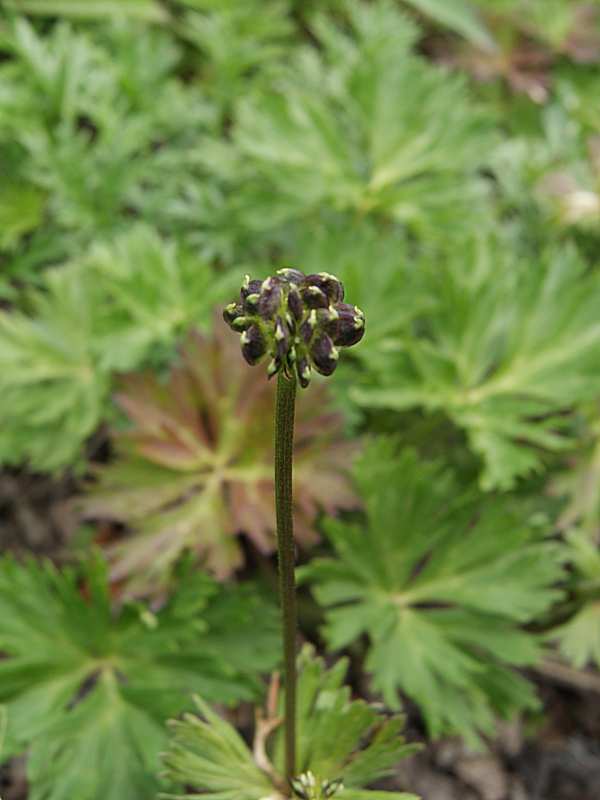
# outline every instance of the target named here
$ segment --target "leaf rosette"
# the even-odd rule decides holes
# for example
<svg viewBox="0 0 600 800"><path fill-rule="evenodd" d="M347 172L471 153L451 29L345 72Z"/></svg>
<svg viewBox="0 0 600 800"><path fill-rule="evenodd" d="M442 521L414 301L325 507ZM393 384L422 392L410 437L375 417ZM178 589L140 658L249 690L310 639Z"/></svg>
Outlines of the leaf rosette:
<svg viewBox="0 0 600 800"><path fill-rule="evenodd" d="M183 346L180 360L164 382L152 373L131 374L123 379L117 401L131 422L130 430L116 435L116 457L113 462L96 470L96 480L80 507L85 517L115 520L130 527L128 535L109 547L114 577L121 579L134 574L138 584L163 578L184 549L192 548L211 571L224 578L243 562L238 534L243 532L262 553L271 553L275 544L272 415L275 387L261 374L249 369L239 356L237 344L222 324L217 323L212 338L193 331ZM294 483L296 538L307 547L318 539L313 523L320 508L332 515L336 509L356 506L356 499L345 471L358 445L342 440L342 417L328 409L329 396L322 384L300 398L297 408Z"/></svg>

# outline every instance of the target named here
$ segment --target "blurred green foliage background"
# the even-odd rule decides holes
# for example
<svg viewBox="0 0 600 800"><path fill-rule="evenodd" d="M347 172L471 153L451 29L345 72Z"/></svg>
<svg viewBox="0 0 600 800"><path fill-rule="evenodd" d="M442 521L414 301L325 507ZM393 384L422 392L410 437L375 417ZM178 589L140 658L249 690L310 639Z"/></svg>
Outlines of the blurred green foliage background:
<svg viewBox="0 0 600 800"><path fill-rule="evenodd" d="M258 674L277 663L276 634L266 631L265 658L224 666L243 632L230 623L248 599L229 600L214 578L272 608L271 385L263 385L264 369L244 373L234 337L214 311L234 296L245 272L259 278L282 266L335 273L368 320L364 342L344 356L331 386L311 386L299 407L297 510L302 580L314 589L301 622L304 634L332 651L349 647L372 690L393 707L406 695L417 703L429 736L458 732L474 745L493 732L496 717L540 706L533 686L518 670L550 658L597 670L600 660L600 3L563 0L3 0L0 22L0 460L9 474L70 475L79 534L64 541L55 559L73 562L74 575L5 560L0 568L0 617L21 620L19 632L0 620L0 701L9 704L9 755L29 748L33 800L136 800L156 789L163 720L182 709L181 693L217 683L215 698L231 703L260 694ZM141 641L155 629L157 607L165 618L159 644L143 644L145 664L159 651L176 659L149 672L134 702L111 688L110 677L144 668L129 660L128 613ZM64 594L77 580L99 585L102 654L80 639L82 625ZM22 580L26 595L49 592L57 612L44 637L26 620L39 609L14 608L13 589ZM114 703L118 731L73 738L99 714L93 703ZM108 736L128 747L115 784L100 754ZM201 669L188 654L195 647L180 620L201 619L206 660ZM196 579L207 599L175 616L168 610ZM47 667L56 636L70 642L79 656ZM85 704L64 705L85 681L109 675ZM178 697L151 695L167 674ZM83 757L97 765L85 776L72 765ZM130 609L111 621L111 602ZM50 731L59 756L40 742ZM50 778L50 763L60 763L61 781ZM92 544L105 552L90 566Z"/></svg>

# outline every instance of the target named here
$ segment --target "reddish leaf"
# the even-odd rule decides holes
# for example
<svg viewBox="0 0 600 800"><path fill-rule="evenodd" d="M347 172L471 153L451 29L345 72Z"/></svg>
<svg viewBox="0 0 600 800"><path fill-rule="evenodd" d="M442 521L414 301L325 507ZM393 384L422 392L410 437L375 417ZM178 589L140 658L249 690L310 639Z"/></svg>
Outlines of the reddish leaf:
<svg viewBox="0 0 600 800"><path fill-rule="evenodd" d="M124 377L117 401L132 423L130 431L115 435L117 454L115 462L97 469L96 479L82 505L85 517L116 520L129 526L129 533L119 542L108 545L115 577L133 576L134 587L146 589L149 582L160 581L184 548L192 548L215 574L224 578L242 563L238 534L245 534L262 553L274 551L273 418L275 383L267 381L262 370L249 368L240 357L238 341L219 321L213 339L191 332L181 351L181 358L165 381L149 373ZM346 474L358 446L341 438L342 418L330 411L326 386L316 385L298 395L294 480L296 533L300 545L309 545L318 538L313 521L321 508L329 513L358 504Z"/></svg>

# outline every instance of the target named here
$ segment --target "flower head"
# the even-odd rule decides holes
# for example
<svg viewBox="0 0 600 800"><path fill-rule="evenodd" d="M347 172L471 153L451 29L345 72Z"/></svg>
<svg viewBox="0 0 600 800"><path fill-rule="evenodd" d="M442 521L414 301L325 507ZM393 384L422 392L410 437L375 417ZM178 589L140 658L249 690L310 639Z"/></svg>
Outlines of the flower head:
<svg viewBox="0 0 600 800"><path fill-rule="evenodd" d="M323 375L331 375L337 366L340 348L354 345L363 337L365 326L364 313L357 307L344 302L344 287L336 277L325 272L306 275L297 269L285 268L261 282L246 276L238 299L225 307L223 317L230 327L240 334L242 354L250 365L259 364L267 355L271 358L267 370L269 377L281 371L289 378L296 377L303 388L308 387L313 369Z"/></svg>

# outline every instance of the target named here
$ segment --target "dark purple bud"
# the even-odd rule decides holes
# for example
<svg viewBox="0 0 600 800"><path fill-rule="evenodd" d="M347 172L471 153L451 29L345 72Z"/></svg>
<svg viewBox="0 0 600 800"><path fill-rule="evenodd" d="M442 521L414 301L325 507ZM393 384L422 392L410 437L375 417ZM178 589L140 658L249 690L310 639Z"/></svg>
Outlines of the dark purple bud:
<svg viewBox="0 0 600 800"><path fill-rule="evenodd" d="M258 363L267 353L271 359L266 371L270 377L279 372L291 380L296 377L302 387L308 387L313 369L324 375L331 375L337 366L338 356L337 347L346 347L357 343L364 336L365 318L363 312L355 306L343 303L344 291L342 283L329 273L321 272L306 276L299 270L285 267L263 281L253 280L245 276L238 301L228 304L223 311L223 317L230 327L241 334L241 345L244 358L251 365ZM331 791L335 792L336 784L332 782Z"/></svg>
<svg viewBox="0 0 600 800"><path fill-rule="evenodd" d="M240 339L243 355L248 364L253 365L257 364L265 354L267 349L265 339L258 325L253 323L241 336Z"/></svg>
<svg viewBox="0 0 600 800"><path fill-rule="evenodd" d="M349 304L339 303L334 308L338 318L327 323L326 327L335 345L347 347L355 344L361 340L364 334L365 326L365 317L363 312L357 307Z"/></svg>
<svg viewBox="0 0 600 800"><path fill-rule="evenodd" d="M296 359L295 367L299 382L302 388L306 388L309 384L312 371L308 360L305 356L301 356Z"/></svg>
<svg viewBox="0 0 600 800"><path fill-rule="evenodd" d="M325 272L307 275L304 284L314 286L318 288L327 296L329 303L337 303L342 301L344 297L344 291L343 284L336 277Z"/></svg>
<svg viewBox="0 0 600 800"><path fill-rule="evenodd" d="M279 307L281 300L282 290L281 283L276 277L268 277L262 284L260 292L260 297L258 301L258 312L263 319L267 320L272 319Z"/></svg>
<svg viewBox="0 0 600 800"><path fill-rule="evenodd" d="M299 284L305 279L305 275L301 271L291 268L283 268L277 271L277 275L287 282L294 284Z"/></svg>
<svg viewBox="0 0 600 800"><path fill-rule="evenodd" d="M260 293L262 282L261 280L250 280L249 276L246 274L240 293L242 300L246 299L249 295L254 294Z"/></svg>
<svg viewBox="0 0 600 800"><path fill-rule="evenodd" d="M338 313L332 305L327 308L319 308L313 312L316 320L315 324L317 328L330 332L330 328L332 327L332 323L339 319Z"/></svg>
<svg viewBox="0 0 600 800"><path fill-rule="evenodd" d="M302 324L299 329L299 333L302 340L305 344L309 344L315 331L317 324L317 316L315 311L313 310L308 317Z"/></svg>
<svg viewBox="0 0 600 800"><path fill-rule="evenodd" d="M243 312L242 306L238 303L232 302L225 307L223 311L223 317L226 323L231 327L233 323Z"/></svg>
<svg viewBox="0 0 600 800"><path fill-rule="evenodd" d="M291 334L288 325L281 317L277 317L275 325L274 337L275 337L277 355L280 359L283 362L287 356L291 342Z"/></svg>
<svg viewBox="0 0 600 800"><path fill-rule="evenodd" d="M323 375L331 375L336 368L339 356L338 352L329 336L324 333L319 333L311 343L310 354L312 361L317 371Z"/></svg>
<svg viewBox="0 0 600 800"><path fill-rule="evenodd" d="M304 308L300 294L296 286L292 284L289 289L287 301L289 310L296 321L300 321L302 317Z"/></svg>
<svg viewBox="0 0 600 800"><path fill-rule="evenodd" d="M301 292L302 298L307 307L312 309L323 308L327 308L329 304L328 296L317 286L310 285L302 287Z"/></svg>

